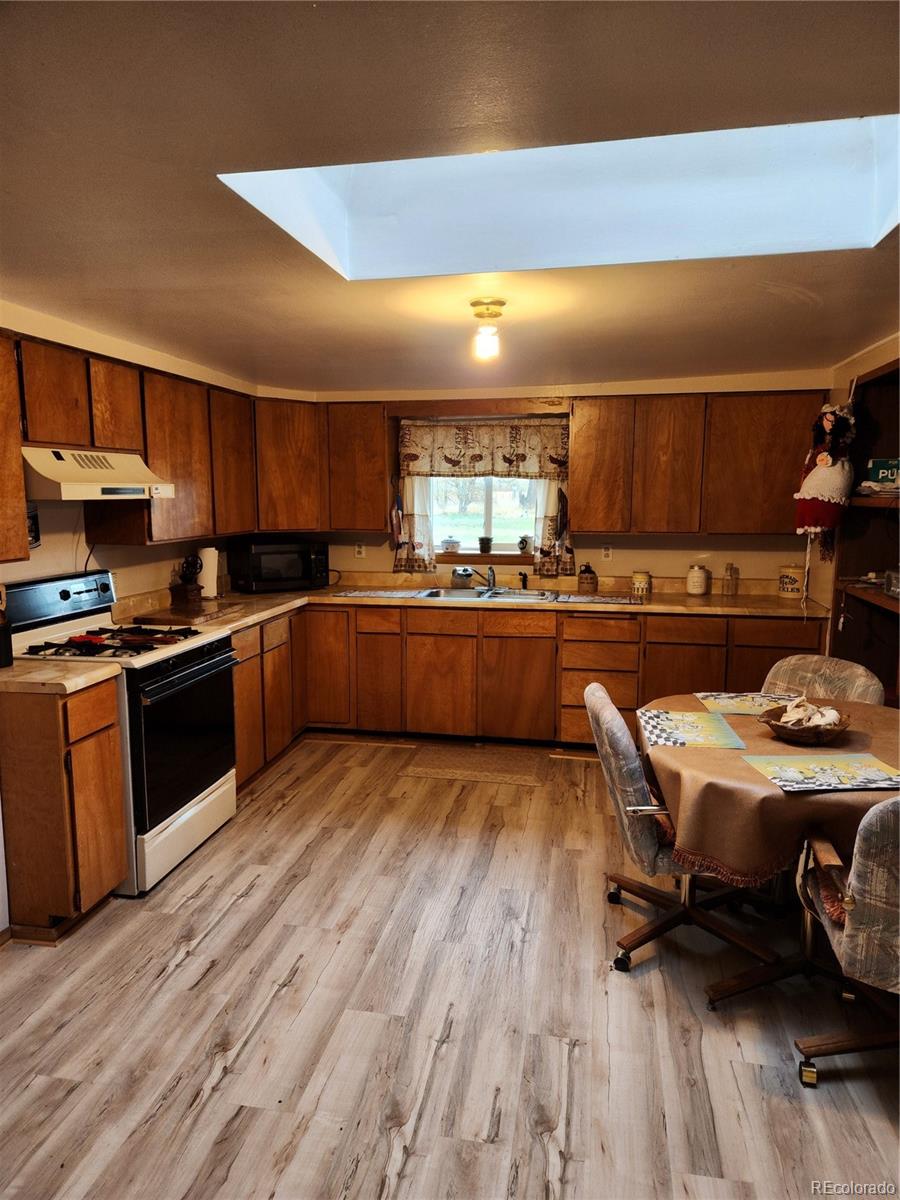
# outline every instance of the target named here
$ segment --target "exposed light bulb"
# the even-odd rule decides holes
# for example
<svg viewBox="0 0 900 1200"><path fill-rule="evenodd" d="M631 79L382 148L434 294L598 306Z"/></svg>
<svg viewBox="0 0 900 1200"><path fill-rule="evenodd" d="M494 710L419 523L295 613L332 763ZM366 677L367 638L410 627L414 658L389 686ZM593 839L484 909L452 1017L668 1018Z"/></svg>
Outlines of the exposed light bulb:
<svg viewBox="0 0 900 1200"><path fill-rule="evenodd" d="M479 326L473 341L473 351L475 358L481 361L493 360L499 356L499 336L497 326L486 324Z"/></svg>

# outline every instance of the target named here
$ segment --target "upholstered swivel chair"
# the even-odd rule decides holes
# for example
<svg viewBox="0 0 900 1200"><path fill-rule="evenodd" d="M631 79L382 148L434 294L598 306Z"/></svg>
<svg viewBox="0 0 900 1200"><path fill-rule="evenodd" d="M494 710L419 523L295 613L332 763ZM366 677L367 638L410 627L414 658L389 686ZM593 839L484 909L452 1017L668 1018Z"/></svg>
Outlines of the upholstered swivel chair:
<svg viewBox="0 0 900 1200"><path fill-rule="evenodd" d="M812 699L842 699L881 705L884 700L884 689L878 678L866 668L858 664L827 656L798 654L781 659L770 670L761 688L765 692L805 695Z"/></svg>
<svg viewBox="0 0 900 1200"><path fill-rule="evenodd" d="M670 847L662 844L658 817L665 817L665 810L651 794L634 741L622 717L602 685L593 683L584 690L585 702L606 784L624 847L635 865L647 876L669 875L680 878L680 896L626 876L609 873L609 903L620 904L622 891L663 909L663 914L617 940L619 951L612 964L619 971L629 971L633 951L680 925L695 924L727 942L738 946L769 964L778 957L708 910L735 898L736 889L718 887L708 895L697 897L695 876L674 862Z"/></svg>
<svg viewBox="0 0 900 1200"><path fill-rule="evenodd" d="M808 919L816 918L826 933L849 990L870 1000L887 1015L886 1029L872 1028L859 1035L842 1034L797 1039L794 1044L803 1057L798 1069L803 1086L817 1086L817 1069L813 1059L899 1045L896 1004L887 993L900 993L900 882L897 863L900 858L900 796L881 801L864 815L857 832L851 864L848 871L830 843L821 836L811 835L806 866L799 877L799 890ZM805 938L810 959L812 937L809 929Z"/></svg>

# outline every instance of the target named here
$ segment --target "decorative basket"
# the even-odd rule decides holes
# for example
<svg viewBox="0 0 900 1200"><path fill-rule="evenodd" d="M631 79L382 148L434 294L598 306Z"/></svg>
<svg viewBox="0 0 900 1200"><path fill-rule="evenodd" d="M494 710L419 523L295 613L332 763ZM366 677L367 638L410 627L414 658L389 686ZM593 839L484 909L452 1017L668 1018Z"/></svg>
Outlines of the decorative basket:
<svg viewBox="0 0 900 1200"><path fill-rule="evenodd" d="M758 717L758 721L768 727L777 738L791 744L818 746L830 744L838 738L850 725L850 717L843 713L838 724L830 726L812 726L792 728L780 724L780 718L786 710L787 705L780 705L767 710Z"/></svg>

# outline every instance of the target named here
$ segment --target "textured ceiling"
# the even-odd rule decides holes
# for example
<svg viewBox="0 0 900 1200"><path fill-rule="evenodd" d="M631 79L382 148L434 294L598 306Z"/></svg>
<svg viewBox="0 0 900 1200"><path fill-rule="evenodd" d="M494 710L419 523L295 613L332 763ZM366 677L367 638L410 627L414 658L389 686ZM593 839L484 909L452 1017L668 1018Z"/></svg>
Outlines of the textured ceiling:
<svg viewBox="0 0 900 1200"><path fill-rule="evenodd" d="M325 390L534 385L828 366L897 328L897 233L874 250L395 281L346 282L218 182L216 173L446 154L885 113L897 108L897 8L893 3L689 2L677 3L281 3L3 4L0 16L0 291L4 298L267 385ZM487 290L507 296L503 359L487 367L470 361L468 299Z"/></svg>

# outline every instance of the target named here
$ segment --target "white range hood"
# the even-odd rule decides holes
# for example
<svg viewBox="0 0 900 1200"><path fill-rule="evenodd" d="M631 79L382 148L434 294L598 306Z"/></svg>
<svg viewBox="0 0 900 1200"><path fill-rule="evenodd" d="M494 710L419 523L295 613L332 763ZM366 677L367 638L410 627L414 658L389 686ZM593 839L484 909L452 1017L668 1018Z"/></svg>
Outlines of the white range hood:
<svg viewBox="0 0 900 1200"><path fill-rule="evenodd" d="M64 449L25 446L22 450L25 466L26 495L31 500L69 500L73 501L170 498L175 496L175 485L163 481L150 470L138 453Z"/></svg>

